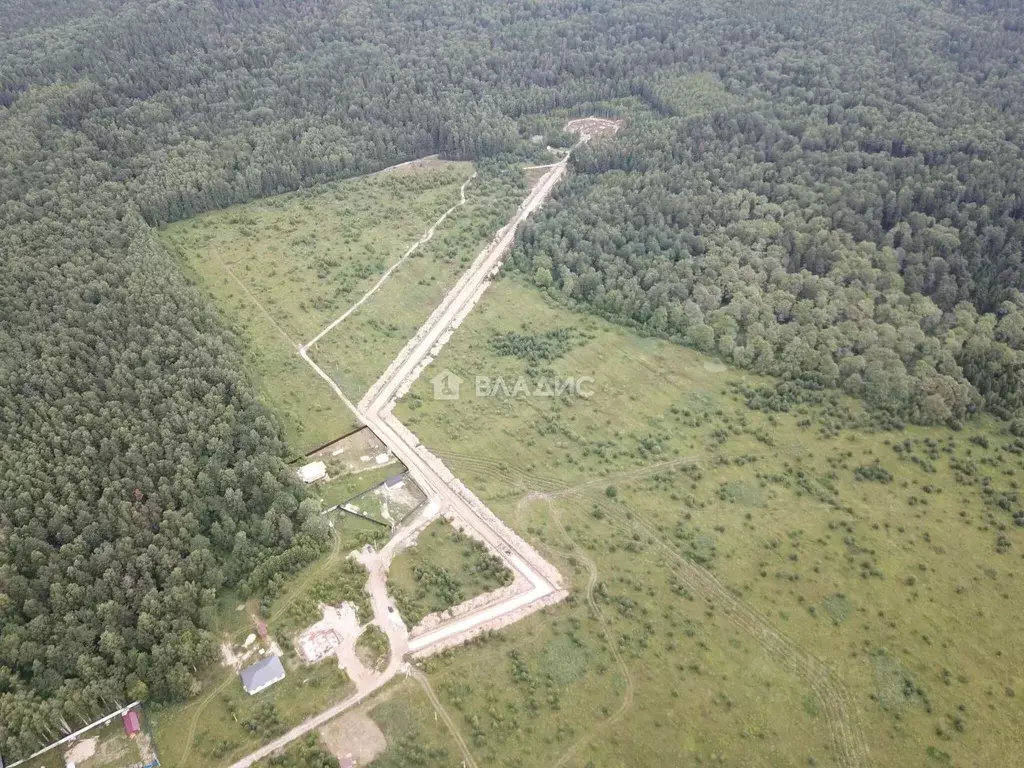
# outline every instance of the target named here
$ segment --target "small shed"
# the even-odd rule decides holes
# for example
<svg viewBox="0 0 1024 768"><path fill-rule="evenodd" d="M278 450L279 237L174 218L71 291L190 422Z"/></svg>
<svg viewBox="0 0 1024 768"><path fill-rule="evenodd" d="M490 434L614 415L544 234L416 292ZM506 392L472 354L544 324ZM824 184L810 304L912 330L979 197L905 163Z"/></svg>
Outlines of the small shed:
<svg viewBox="0 0 1024 768"><path fill-rule="evenodd" d="M322 461L315 461L301 467L298 471L298 475L303 482L309 484L324 479L327 475L326 464Z"/></svg>
<svg viewBox="0 0 1024 768"><path fill-rule="evenodd" d="M122 718L126 734L133 739L141 730L139 714L137 710L132 709L122 715Z"/></svg>
<svg viewBox="0 0 1024 768"><path fill-rule="evenodd" d="M239 673L244 688L251 696L259 692L284 679L286 673L279 656L269 656L244 669Z"/></svg>

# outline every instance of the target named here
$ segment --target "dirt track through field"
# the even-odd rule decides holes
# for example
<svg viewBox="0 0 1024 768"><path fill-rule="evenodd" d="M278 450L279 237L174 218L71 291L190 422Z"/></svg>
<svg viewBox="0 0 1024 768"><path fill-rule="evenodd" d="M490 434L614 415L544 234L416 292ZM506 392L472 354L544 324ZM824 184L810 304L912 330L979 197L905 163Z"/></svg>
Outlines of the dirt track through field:
<svg viewBox="0 0 1024 768"><path fill-rule="evenodd" d="M588 568L588 580L585 592L588 605L594 616L601 625L608 647L621 671L625 682L625 689L622 702L615 712L599 723L570 746L555 763L555 768L561 768L582 748L589 742L600 728L612 726L622 718L633 704L635 693L635 685L628 666L618 650L617 643L609 625L594 597L594 591L598 582L599 572L595 563L567 532L562 523L558 509L551 502L550 497L544 497L554 523L560 534L571 546L576 556Z"/></svg>
<svg viewBox="0 0 1024 768"><path fill-rule="evenodd" d="M224 261L218 254L217 261L232 279L246 294L268 321L287 342L293 348L299 347L276 321L272 315L245 284Z"/></svg>
<svg viewBox="0 0 1024 768"><path fill-rule="evenodd" d="M379 290L387 281L397 268L401 266L413 253L432 239L438 227L458 208L464 205L467 200L465 190L468 185L476 175L475 171L460 187L460 201L445 211L428 229L423 236L407 249L405 253L393 264L389 267L372 287L356 302L337 318L329 324L307 343L301 346L304 350L315 345L322 338L355 312Z"/></svg>
<svg viewBox="0 0 1024 768"><path fill-rule="evenodd" d="M463 757L463 768L479 768L455 723L444 708L432 687L427 677L413 666L410 670L410 675L418 682L436 712L445 724L456 743Z"/></svg>

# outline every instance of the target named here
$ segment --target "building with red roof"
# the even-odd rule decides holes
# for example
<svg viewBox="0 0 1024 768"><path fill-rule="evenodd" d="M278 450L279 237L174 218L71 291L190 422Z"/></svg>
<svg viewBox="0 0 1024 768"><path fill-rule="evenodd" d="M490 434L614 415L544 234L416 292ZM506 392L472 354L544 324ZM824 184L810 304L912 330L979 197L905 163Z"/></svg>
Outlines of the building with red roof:
<svg viewBox="0 0 1024 768"><path fill-rule="evenodd" d="M132 709L122 715L123 722L126 733L130 738L134 738L141 730L141 725L138 710Z"/></svg>

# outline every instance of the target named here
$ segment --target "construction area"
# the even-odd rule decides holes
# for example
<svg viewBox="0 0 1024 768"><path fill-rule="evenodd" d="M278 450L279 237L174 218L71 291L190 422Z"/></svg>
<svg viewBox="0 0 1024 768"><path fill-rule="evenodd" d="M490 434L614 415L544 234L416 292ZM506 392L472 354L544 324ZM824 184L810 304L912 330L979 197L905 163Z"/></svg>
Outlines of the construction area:
<svg viewBox="0 0 1024 768"><path fill-rule="evenodd" d="M624 125L624 121L592 117L573 119L566 125L566 130L572 133L576 133L588 139L610 137L616 135Z"/></svg>
<svg viewBox="0 0 1024 768"><path fill-rule="evenodd" d="M394 528L427 502L427 496L407 472L389 478L378 485L349 500L341 505L341 509L351 514Z"/></svg>
<svg viewBox="0 0 1024 768"><path fill-rule="evenodd" d="M368 428L362 427L327 444L306 455L299 463L303 465L319 462L324 464L330 477L357 474L397 463L396 459L383 442Z"/></svg>
<svg viewBox="0 0 1024 768"><path fill-rule="evenodd" d="M323 616L322 620L303 631L296 639L295 646L303 662L309 664L318 662L334 653L345 644L354 645L362 629L359 623L355 608L351 603L344 602L339 606L322 606Z"/></svg>

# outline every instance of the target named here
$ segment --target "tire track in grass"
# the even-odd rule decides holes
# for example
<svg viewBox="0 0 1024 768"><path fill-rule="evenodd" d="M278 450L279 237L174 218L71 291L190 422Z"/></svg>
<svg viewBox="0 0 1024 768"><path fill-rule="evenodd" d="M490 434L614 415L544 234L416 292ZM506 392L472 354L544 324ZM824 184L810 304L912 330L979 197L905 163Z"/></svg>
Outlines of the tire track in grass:
<svg viewBox="0 0 1024 768"><path fill-rule="evenodd" d="M462 755L464 768L479 768L472 755L456 724L448 714L433 689L427 677L413 666L410 670L410 674L420 685L434 709L448 728Z"/></svg>
<svg viewBox="0 0 1024 768"><path fill-rule="evenodd" d="M190 756L198 723L200 716L211 701L225 689L232 682L233 677L229 675L226 679L205 698L200 704L190 723L189 731L186 740L185 750L180 760L179 766L185 766Z"/></svg>
<svg viewBox="0 0 1024 768"><path fill-rule="evenodd" d="M569 543L576 555L587 567L589 574L585 592L588 605L601 625L610 650L623 675L626 685L622 701L616 711L602 721L598 723L568 748L554 764L554 768L561 768L582 748L588 743L599 728L612 726L622 718L632 705L635 697L635 685L628 666L619 652L615 638L608 623L594 597L594 591L598 582L599 572L596 565L568 533L562 523L557 507L553 505L550 498L544 498L551 516L561 536Z"/></svg>

